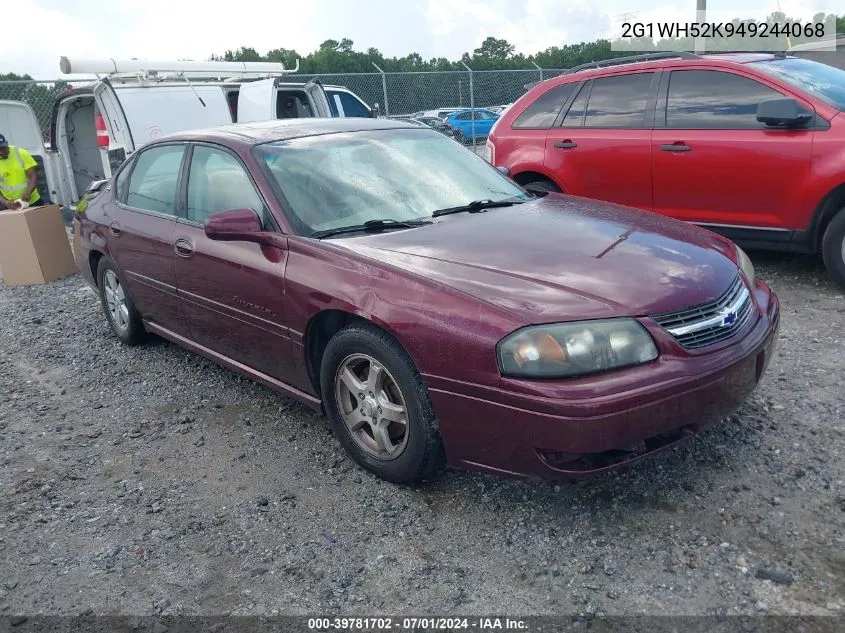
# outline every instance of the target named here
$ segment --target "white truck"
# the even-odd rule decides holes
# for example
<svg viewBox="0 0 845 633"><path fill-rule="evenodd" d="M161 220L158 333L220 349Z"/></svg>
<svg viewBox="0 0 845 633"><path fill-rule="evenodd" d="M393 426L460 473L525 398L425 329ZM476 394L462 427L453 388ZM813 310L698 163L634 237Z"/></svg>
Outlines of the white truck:
<svg viewBox="0 0 845 633"><path fill-rule="evenodd" d="M53 105L49 142L45 146L37 119L31 107L23 102L0 101L0 130L5 130L11 143L27 149L43 167L39 189L44 200L72 208L93 183L110 177L113 170L142 145L165 134L233 123L289 118L347 116L347 110L358 116L374 116L373 111L355 94L340 85L326 88L318 81L284 82L285 75L297 72L298 68L286 69L283 64L268 62L151 62L135 60L71 60L62 56L59 67L64 74L91 74L99 77L94 81L70 88Z"/></svg>

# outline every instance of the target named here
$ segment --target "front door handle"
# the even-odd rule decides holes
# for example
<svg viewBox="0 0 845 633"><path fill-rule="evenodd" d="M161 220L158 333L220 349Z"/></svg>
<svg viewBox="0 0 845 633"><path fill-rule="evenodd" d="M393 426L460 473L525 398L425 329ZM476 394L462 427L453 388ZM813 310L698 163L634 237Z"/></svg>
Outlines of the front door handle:
<svg viewBox="0 0 845 633"><path fill-rule="evenodd" d="M569 139L568 139L554 143L554 148L567 149L571 149L577 147L577 143L574 142Z"/></svg>
<svg viewBox="0 0 845 633"><path fill-rule="evenodd" d="M662 151L675 152L686 152L691 151L692 148L682 142L676 142L672 144L665 144L661 146Z"/></svg>
<svg viewBox="0 0 845 633"><path fill-rule="evenodd" d="M120 224L116 222L112 222L109 226L109 230L112 235L117 236L122 235L122 228Z"/></svg>
<svg viewBox="0 0 845 633"><path fill-rule="evenodd" d="M174 243L174 250L178 256L187 258L192 256L194 252L194 247L192 243L188 240L184 238L178 238Z"/></svg>

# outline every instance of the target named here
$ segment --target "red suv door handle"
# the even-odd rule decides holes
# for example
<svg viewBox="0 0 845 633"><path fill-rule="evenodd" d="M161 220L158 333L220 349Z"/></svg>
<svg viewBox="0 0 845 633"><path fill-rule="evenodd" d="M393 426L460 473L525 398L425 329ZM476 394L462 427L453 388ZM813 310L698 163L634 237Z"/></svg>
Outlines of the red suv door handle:
<svg viewBox="0 0 845 633"><path fill-rule="evenodd" d="M192 257L194 250L193 244L186 239L182 238L178 238L174 243L174 249L176 254L182 257Z"/></svg>
<svg viewBox="0 0 845 633"><path fill-rule="evenodd" d="M691 147L682 142L679 141L671 144L665 144L661 146L662 151L677 152L686 152L691 151Z"/></svg>
<svg viewBox="0 0 845 633"><path fill-rule="evenodd" d="M554 148L567 149L571 149L577 147L577 143L574 142L569 139L568 139L554 143Z"/></svg>

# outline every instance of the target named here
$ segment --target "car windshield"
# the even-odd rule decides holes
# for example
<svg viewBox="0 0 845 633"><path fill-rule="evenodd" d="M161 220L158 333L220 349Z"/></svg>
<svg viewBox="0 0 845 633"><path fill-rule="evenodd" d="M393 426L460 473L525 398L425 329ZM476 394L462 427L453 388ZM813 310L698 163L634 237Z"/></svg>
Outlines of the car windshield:
<svg viewBox="0 0 845 633"><path fill-rule="evenodd" d="M438 132L424 128L363 131L314 136L263 144L256 147L257 158L263 163L294 217L290 218L296 232L305 235L387 219L398 222L432 218L435 210L465 205L474 201L528 200L530 196L479 156Z"/></svg>
<svg viewBox="0 0 845 633"><path fill-rule="evenodd" d="M809 93L841 111L845 110L845 71L831 66L810 60L795 58L786 58L767 61L751 62L753 66L790 84Z"/></svg>

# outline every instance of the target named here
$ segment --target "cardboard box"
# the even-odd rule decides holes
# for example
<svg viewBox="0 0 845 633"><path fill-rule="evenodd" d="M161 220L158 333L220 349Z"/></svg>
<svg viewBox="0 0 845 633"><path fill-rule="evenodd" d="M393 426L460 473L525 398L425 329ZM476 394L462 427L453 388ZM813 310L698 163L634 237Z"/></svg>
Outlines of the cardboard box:
<svg viewBox="0 0 845 633"><path fill-rule="evenodd" d="M59 205L48 205L19 210L0 210L0 274L7 286L45 284L77 272L66 229L63 223Z"/></svg>

